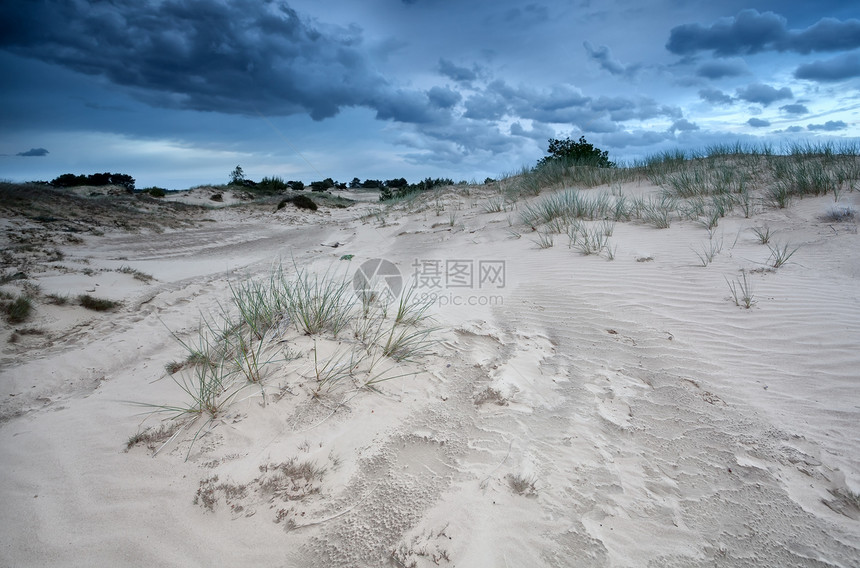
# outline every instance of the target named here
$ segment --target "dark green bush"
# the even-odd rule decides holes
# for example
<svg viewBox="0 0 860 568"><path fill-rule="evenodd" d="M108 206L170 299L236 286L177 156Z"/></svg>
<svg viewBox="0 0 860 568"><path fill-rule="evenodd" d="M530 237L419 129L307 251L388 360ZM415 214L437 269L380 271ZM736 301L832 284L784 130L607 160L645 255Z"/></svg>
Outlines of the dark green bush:
<svg viewBox="0 0 860 568"><path fill-rule="evenodd" d="M311 198L304 194L300 194L293 197L291 201L298 208L312 210L317 210L318 208L317 204Z"/></svg>
<svg viewBox="0 0 860 568"><path fill-rule="evenodd" d="M135 179L129 175L125 174L114 174L105 172L88 175L77 175L69 173L59 176L50 182L51 186L58 187L95 186L114 185L118 185L123 187L130 192L135 190Z"/></svg>
<svg viewBox="0 0 860 568"><path fill-rule="evenodd" d="M280 177L275 176L273 177L263 177L257 185L257 188L265 191L278 192L290 189L290 186Z"/></svg>
<svg viewBox="0 0 860 568"><path fill-rule="evenodd" d="M165 197L167 193L166 189L155 186L143 190L147 193L152 197L157 198L161 198Z"/></svg>
<svg viewBox="0 0 860 568"><path fill-rule="evenodd" d="M555 139L549 139L549 145L548 152L550 155L543 158L537 163L538 167L552 161L559 160L572 163L572 165L583 165L601 167L615 167L615 164L608 159L608 151L602 151L586 141L585 137L582 135L577 143L567 138L563 140Z"/></svg>

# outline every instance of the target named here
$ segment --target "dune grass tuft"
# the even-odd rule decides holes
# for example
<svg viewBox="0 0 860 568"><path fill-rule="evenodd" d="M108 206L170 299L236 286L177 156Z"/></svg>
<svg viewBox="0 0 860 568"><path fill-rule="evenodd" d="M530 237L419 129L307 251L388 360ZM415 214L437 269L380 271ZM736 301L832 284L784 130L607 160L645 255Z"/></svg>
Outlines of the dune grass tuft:
<svg viewBox="0 0 860 568"><path fill-rule="evenodd" d="M733 299L736 306L750 309L755 302L754 299L752 283L744 269L741 274L735 281L730 281L726 279L728 285Z"/></svg>
<svg viewBox="0 0 860 568"><path fill-rule="evenodd" d="M95 297L88 294L83 294L77 297L80 305L87 309L95 311L101 311L101 312L114 310L122 304L119 302Z"/></svg>
<svg viewBox="0 0 860 568"><path fill-rule="evenodd" d="M33 305L32 301L29 297L21 295L9 301L4 301L0 307L2 307L4 318L9 324L18 324L27 320L33 312Z"/></svg>
<svg viewBox="0 0 860 568"><path fill-rule="evenodd" d="M792 245L788 243L774 243L774 245L767 245L771 253L771 266L774 268L779 268L787 263L790 258L799 250L799 246L792 248Z"/></svg>

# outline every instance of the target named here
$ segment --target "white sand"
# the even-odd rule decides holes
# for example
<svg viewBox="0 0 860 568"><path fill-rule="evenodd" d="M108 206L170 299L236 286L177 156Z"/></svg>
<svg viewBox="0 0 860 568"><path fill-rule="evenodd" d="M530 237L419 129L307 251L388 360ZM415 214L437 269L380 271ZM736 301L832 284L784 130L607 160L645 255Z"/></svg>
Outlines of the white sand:
<svg viewBox="0 0 860 568"><path fill-rule="evenodd" d="M709 240L701 225L678 221L665 231L637 223L617 223L614 232L615 260L578 254L557 234L554 248L538 249L533 233L511 238L506 213L485 214L478 193L468 197L451 195L419 204L360 219L378 204L309 213L289 208L266 214L220 209L198 228L147 235L109 234L64 247L66 266L89 267L95 274L48 272L39 277L44 293L97 295L124 301L118 313L99 314L74 306L39 305L30 326L51 331L51 346L35 336L4 346L0 371L0 484L0 566L860 566L860 504L845 497L860 494L860 247L856 225L819 220L833 197L804 199L786 210L770 210L752 219L724 218L715 232L723 251L705 268L693 252ZM252 387L191 444L203 421L191 425L154 457L143 445L124 451L127 438L159 420L128 401L180 405L184 395L165 373L165 363L185 357L169 330L188 340L204 315L229 301L229 286L247 277L266 276L277 259L313 270L354 269L367 258L388 258L408 276L415 260L505 260L507 283L503 290L449 290L434 311L440 341L431 355L401 368L412 376L381 383L381 392L353 392L347 402L309 396L311 339L289 336L304 358L270 369L266 403ZM770 253L747 228L766 224L801 249L779 270L751 272L756 302L749 311L733 305L726 280L765 266ZM292 500L261 491L269 466L295 458L326 468L321 478L293 489ZM215 475L211 486L245 486L243 496L215 488L213 510L193 501ZM498 294L502 305L450 306L455 298L485 298ZM150 284L119 272L97 272L129 266L155 276ZM515 475L527 482L523 495L511 489ZM841 198L860 210L860 193Z"/></svg>

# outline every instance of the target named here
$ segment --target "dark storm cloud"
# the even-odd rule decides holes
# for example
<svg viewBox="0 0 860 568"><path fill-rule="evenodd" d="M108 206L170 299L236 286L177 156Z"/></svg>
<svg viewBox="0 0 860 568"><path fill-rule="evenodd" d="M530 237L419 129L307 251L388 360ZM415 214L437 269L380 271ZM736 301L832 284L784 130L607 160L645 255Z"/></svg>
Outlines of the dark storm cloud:
<svg viewBox="0 0 860 568"><path fill-rule="evenodd" d="M426 124L445 120L445 115L430 105L429 95L424 93L411 91L398 90L391 92L385 92L372 99L370 106L376 109L376 118L383 120L392 120L405 123Z"/></svg>
<svg viewBox="0 0 860 568"><path fill-rule="evenodd" d="M427 93L428 98L433 105L439 108L450 108L457 104L462 98L460 93L449 88L445 88L436 86L438 87L432 87Z"/></svg>
<svg viewBox="0 0 860 568"><path fill-rule="evenodd" d="M749 54L771 50L803 53L850 50L860 46L860 20L854 19L841 21L833 18L824 18L804 30L790 30L784 17L772 12L761 13L753 9L740 11L734 18L724 18L707 27L699 24L686 24L674 27L670 32L670 37L666 47L669 51L678 55L691 55L701 51L712 51L717 55Z"/></svg>
<svg viewBox="0 0 860 568"><path fill-rule="evenodd" d="M459 66L448 60L443 58L439 60L438 69L439 73L457 82L469 82L477 79L477 72L474 70Z"/></svg>
<svg viewBox="0 0 860 568"><path fill-rule="evenodd" d="M407 155L408 160L420 163L428 162L444 164L448 163L459 164L474 154L481 153L498 154L514 150L520 147L522 140L503 132L495 125L481 121L462 121L455 124L441 126L433 125L423 129L420 138L404 138L400 140L401 144L420 150L421 152Z"/></svg>
<svg viewBox="0 0 860 568"><path fill-rule="evenodd" d="M753 83L744 88L738 89L736 93L738 98L744 101L761 104L765 107L778 100L793 98L793 94L790 88L786 87L778 89L768 85L760 83Z"/></svg>
<svg viewBox="0 0 860 568"><path fill-rule="evenodd" d="M41 157L46 155L49 153L47 149L41 148L33 148L27 151L17 153L16 156L31 157Z"/></svg>
<svg viewBox="0 0 860 568"><path fill-rule="evenodd" d="M172 0L150 3L136 0L78 3L55 0L39 2L20 0L5 3L6 13L11 15L0 24L0 46L17 54L57 64L81 73L104 76L116 84L131 88L136 97L156 106L238 114L308 114L316 120L332 117L345 107L363 106L375 109L380 117L396 120L424 122L430 118L413 107L423 95L396 89L374 68L361 47L362 39L358 28L319 28L281 1L237 0L225 3L212 0Z"/></svg>
<svg viewBox="0 0 860 568"><path fill-rule="evenodd" d="M769 121L761 119L755 118L750 118L747 122L748 125L757 128L769 127L771 124Z"/></svg>
<svg viewBox="0 0 860 568"><path fill-rule="evenodd" d="M531 130L527 130L518 122L513 122L510 127L510 131L511 135L525 137L538 141L542 144L557 135L554 129L541 123L533 122Z"/></svg>
<svg viewBox="0 0 860 568"><path fill-rule="evenodd" d="M833 82L856 77L860 77L860 55L855 53L851 54L847 54L824 61L816 61L799 66L795 72L795 77L799 79L806 79L823 82Z"/></svg>
<svg viewBox="0 0 860 568"><path fill-rule="evenodd" d="M699 126L685 119L679 119L672 124L669 129L670 132L681 131L690 131L699 130Z"/></svg>
<svg viewBox="0 0 860 568"><path fill-rule="evenodd" d="M793 104L786 105L779 107L780 110L788 114L797 115L808 114L809 112L808 108L802 104L797 103Z"/></svg>
<svg viewBox="0 0 860 568"><path fill-rule="evenodd" d="M848 125L843 121L839 120L840 121L828 121L823 124L808 124L807 129L811 131L836 131L843 130L847 129Z"/></svg>
<svg viewBox="0 0 860 568"><path fill-rule="evenodd" d="M507 101L496 93L488 92L482 92L470 96L464 103L465 109L463 116L470 119L483 120L499 120L509 112L509 106Z"/></svg>
<svg viewBox="0 0 860 568"><path fill-rule="evenodd" d="M606 46L600 46L595 48L589 41L585 41L583 45L590 58L596 62L603 69L614 75L631 75L635 74L639 67L638 65L625 65L613 57L610 49Z"/></svg>
<svg viewBox="0 0 860 568"><path fill-rule="evenodd" d="M699 91L698 93L701 99L712 104L728 105L732 103L734 99L729 95L718 89L712 88L707 88Z"/></svg>
<svg viewBox="0 0 860 568"><path fill-rule="evenodd" d="M737 59L729 60L717 60L705 63L698 67L696 71L696 75L709 79L717 79L725 77L731 77L743 75L749 73L749 69L743 60Z"/></svg>
<svg viewBox="0 0 860 568"><path fill-rule="evenodd" d="M557 85L548 90L537 90L526 86L513 87L501 80L494 80L482 91L470 97L465 104L467 118L495 120L507 115L537 120L541 122L577 122L591 117L588 105L591 99L585 96L577 89L568 85Z"/></svg>

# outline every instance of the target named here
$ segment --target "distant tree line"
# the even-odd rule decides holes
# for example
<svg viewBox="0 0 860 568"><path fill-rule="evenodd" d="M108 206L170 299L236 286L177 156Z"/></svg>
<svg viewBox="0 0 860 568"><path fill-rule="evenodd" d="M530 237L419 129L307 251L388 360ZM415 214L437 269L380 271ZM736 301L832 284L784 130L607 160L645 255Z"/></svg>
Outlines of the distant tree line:
<svg viewBox="0 0 860 568"><path fill-rule="evenodd" d="M49 183L54 187L100 186L111 185L115 185L123 187L130 192L134 191L135 187L135 180L132 176L125 174L117 174L104 172L87 175L77 175L69 173L60 175Z"/></svg>
<svg viewBox="0 0 860 568"><path fill-rule="evenodd" d="M333 189L374 189L380 191L380 200L384 201L409 194L415 192L428 190L436 186L455 185L454 180L447 178L427 178L411 185L404 177L386 180L372 179L361 180L355 176L349 183L339 182L330 178L319 181L313 181L307 186L301 181L284 181L280 176L263 177L259 183L247 178L241 166L237 166L230 174L229 185L251 188L255 190L275 193L290 190L299 191L308 187L313 191L321 192Z"/></svg>

